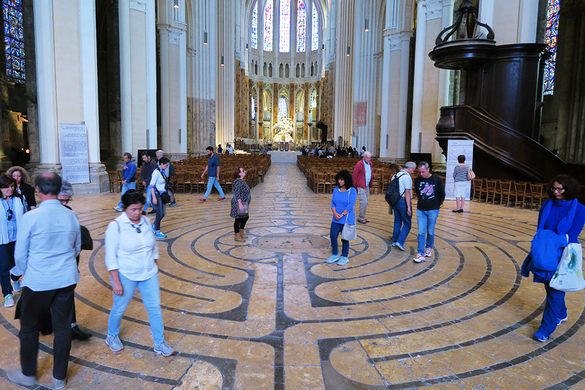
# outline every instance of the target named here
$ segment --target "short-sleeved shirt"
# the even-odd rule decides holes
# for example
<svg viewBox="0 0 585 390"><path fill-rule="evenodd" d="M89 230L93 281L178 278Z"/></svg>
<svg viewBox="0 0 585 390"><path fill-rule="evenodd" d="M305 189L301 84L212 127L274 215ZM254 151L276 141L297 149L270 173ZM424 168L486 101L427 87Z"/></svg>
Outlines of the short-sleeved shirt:
<svg viewBox="0 0 585 390"><path fill-rule="evenodd" d="M214 153L208 160L208 177L217 177L217 169L220 165L220 160L218 155Z"/></svg>
<svg viewBox="0 0 585 390"><path fill-rule="evenodd" d="M405 191L408 190L412 190L413 188L413 184L412 179L410 175L407 171L403 170L400 170L392 179L396 176L400 177L399 178L399 191L402 197L406 196L405 195ZM411 195L412 197L412 192Z"/></svg>
<svg viewBox="0 0 585 390"><path fill-rule="evenodd" d="M453 175L454 181L455 182L464 182L468 181L468 172L470 168L466 165L464 164L462 165L458 165L454 167Z"/></svg>

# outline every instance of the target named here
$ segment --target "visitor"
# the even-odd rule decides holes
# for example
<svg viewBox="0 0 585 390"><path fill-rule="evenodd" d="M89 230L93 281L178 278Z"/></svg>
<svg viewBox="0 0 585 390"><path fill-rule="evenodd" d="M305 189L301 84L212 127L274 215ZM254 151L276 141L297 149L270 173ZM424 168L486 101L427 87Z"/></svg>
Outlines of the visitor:
<svg viewBox="0 0 585 390"><path fill-rule="evenodd" d="M549 340L551 334L555 331L556 327L568 319L568 314L565 299L565 292L550 287L550 282L557 269L564 247L571 243L579 244L579 236L585 223L585 207L579 201L577 197L579 193L579 183L573 177L566 175L558 175L551 180L548 191L549 199L544 202L539 212L537 233L542 230L551 232L553 236L543 243L549 263L542 266L535 264L530 253L522 265L521 275L527 278L532 271L534 282L544 284L546 295L546 301L540 327L534 335L534 339L541 342ZM554 242L563 243L559 246L553 245ZM536 243L533 239L533 249Z"/></svg>
<svg viewBox="0 0 585 390"><path fill-rule="evenodd" d="M230 216L235 219L234 222L234 227L235 241L244 242L247 238L245 231L245 226L249 218L249 205L251 198L250 189L249 185L245 182L246 171L241 166L234 171L234 180L232 184L233 194L231 201L231 205Z"/></svg>
<svg viewBox="0 0 585 390"><path fill-rule="evenodd" d="M132 155L126 151L123 155L124 166L122 168L122 180L121 197L126 192L131 189L136 190L136 164L132 160ZM121 199L115 208L114 206L114 210L120 212L122 211L122 204Z"/></svg>
<svg viewBox="0 0 585 390"><path fill-rule="evenodd" d="M4 307L11 307L15 304L13 292L20 292L21 290L19 279L19 275L13 275L9 272L15 265L14 255L17 236L17 232L20 226L22 217L26 210L24 205L20 198L15 195L15 180L11 177L4 174L0 176L0 192L2 207L0 214L0 283L4 300Z"/></svg>
<svg viewBox="0 0 585 390"><path fill-rule="evenodd" d="M373 173L371 155L369 152L365 152L362 157L362 159L355 164L352 175L353 184L356 188L360 205L358 221L363 224L370 222L366 219L366 214L370 193L370 189L373 184Z"/></svg>
<svg viewBox="0 0 585 390"><path fill-rule="evenodd" d="M156 209L156 214L155 221L153 226L154 230L154 236L158 239L168 238L166 234L160 231L161 226L161 222L165 215L166 211L166 203L171 201L167 191L168 183L168 178L165 173L170 163L167 157L162 157L159 161L158 169L153 172L149 187L150 187L152 202Z"/></svg>
<svg viewBox="0 0 585 390"><path fill-rule="evenodd" d="M339 265L346 265L349 261L349 241L342 238L342 246L341 257L338 253L338 236L343 233L344 224L355 225L355 204L357 196L352 180L352 175L346 170L342 170L336 174L335 181L337 185L333 191L331 203L331 211L333 215L330 230L330 235L332 255L325 261L330 264L335 263Z"/></svg>
<svg viewBox="0 0 585 390"><path fill-rule="evenodd" d="M146 151L142 156L142 161L143 161L140 172L141 179L146 195L146 202L144 206L144 213L146 213L149 207L152 207L152 200L150 183L152 178L152 174L157 168L156 163L152 161L151 157ZM153 210L148 213L153 214L157 212L155 211L153 206Z"/></svg>
<svg viewBox="0 0 585 390"><path fill-rule="evenodd" d="M215 187L219 194L218 202L225 200L225 195L221 186L219 182L220 178L220 159L218 155L214 153L214 150L212 146L208 146L206 149L208 157L208 162L206 167L204 171L201 175L202 180L207 173L208 177L207 189L203 197L198 200L201 202L205 202L212 191L213 187Z"/></svg>
<svg viewBox="0 0 585 390"><path fill-rule="evenodd" d="M469 172L471 168L465 164L465 155L460 155L457 157L458 165L454 167L453 175L454 181L454 196L456 200L456 209L452 210L452 212L460 213L464 212L465 197L466 198L469 179Z"/></svg>
<svg viewBox="0 0 585 390"><path fill-rule="evenodd" d="M411 228L412 208L412 191L413 185L411 176L416 168L416 164L411 161L405 163L403 168L394 175L391 180L398 178L399 188L399 192L401 197L397 204L393 207L394 223L391 247L398 247L401 251L405 251L405 242Z"/></svg>
<svg viewBox="0 0 585 390"><path fill-rule="evenodd" d="M37 205L35 195L35 191L33 187L29 184L28 184L30 180L27 171L23 168L19 166L14 166L9 168L6 174L14 179L16 184L15 191L15 195L21 198L22 201L25 202L25 212L30 210L36 208Z"/></svg>
<svg viewBox="0 0 585 390"><path fill-rule="evenodd" d="M60 389L65 388L71 344L71 332L70 327L73 310L74 289L80 278L75 258L79 254L81 246L80 226L75 213L62 206L57 198L60 191L62 182L60 176L53 172L47 172L36 177L35 185L42 203L34 212L24 214L18 229L15 252L16 267L23 273L21 299L21 328L19 333L21 370L7 371L7 377L11 382L24 386L36 386L37 362L39 339L39 314L51 310L54 336L53 347L53 388Z"/></svg>
<svg viewBox="0 0 585 390"><path fill-rule="evenodd" d="M226 154L230 156L233 155L234 155L235 152L233 146L229 143L228 142L226 149Z"/></svg>
<svg viewBox="0 0 585 390"><path fill-rule="evenodd" d="M222 153L223 155L223 149L221 144L219 144L217 149L217 153L221 155Z"/></svg>
<svg viewBox="0 0 585 390"><path fill-rule="evenodd" d="M360 157L363 157L366 152L367 154L367 151L366 146L362 146L361 152L360 153Z"/></svg>
<svg viewBox="0 0 585 390"><path fill-rule="evenodd" d="M164 328L160 300L160 292L157 262L159 258L159 250L148 219L140 214L146 199L142 193L134 191L128 191L122 198L124 212L108 225L105 236L105 264L109 273L113 294L113 303L108 320L106 343L115 354L125 349L119 337L121 320L127 307L132 300L136 289L140 291L141 299L148 314L148 319L154 344L154 352L166 356L171 356L176 352L166 342L164 338Z"/></svg>
<svg viewBox="0 0 585 390"><path fill-rule="evenodd" d="M167 192L170 198L169 207L177 207L176 200L174 193L174 188L172 182L176 175L174 165L169 161L168 167L163 171L166 176L167 180ZM160 170L160 159L164 157L164 150L157 150L155 153L157 166Z"/></svg>
<svg viewBox="0 0 585 390"><path fill-rule="evenodd" d="M440 208L445 198L445 193L443 184L440 178L431 172L427 162L421 161L418 165L419 176L414 180L414 188L418 199L417 206L418 242L417 253L413 259L414 262L419 263L425 260L425 257L432 256L434 245L434 235L435 227L439 214Z"/></svg>

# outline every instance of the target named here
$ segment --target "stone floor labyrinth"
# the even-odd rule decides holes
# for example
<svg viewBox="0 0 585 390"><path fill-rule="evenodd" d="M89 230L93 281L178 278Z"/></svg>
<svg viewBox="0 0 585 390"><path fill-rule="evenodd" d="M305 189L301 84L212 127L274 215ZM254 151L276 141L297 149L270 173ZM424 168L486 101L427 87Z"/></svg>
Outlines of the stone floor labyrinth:
<svg viewBox="0 0 585 390"><path fill-rule="evenodd" d="M80 268L82 277L75 292L79 324L94 335L88 342L73 342L68 389L325 389L329 390L433 387L437 388L488 389L585 388L585 293L568 294L569 320L561 325L547 344L530 339L540 322L544 290L518 274L535 228L537 212L473 204L469 213L451 214L449 201L438 219L435 256L418 265L411 261L415 244L416 222L409 237L407 253L388 246L392 218L381 195L374 195L368 213L370 224L358 226L358 240L352 242L348 266L324 265L329 252L330 196L311 192L294 164L273 164L263 184L253 190L248 242L234 242L228 201L199 204L193 195L178 195L180 207L169 209L162 228L170 237L159 242L161 295L167 340L180 354L170 358L157 357L152 351L148 322L138 293L126 312L120 336L127 348L119 355L112 354L104 342L111 299L103 248L104 230L116 215L111 209L116 195L76 197L72 206L95 239L95 251L83 253ZM18 323L11 308L0 310L0 340L6 352L0 355L0 389L11 389L4 372L18 364ZM39 367L41 383L50 383L52 338L43 336Z"/></svg>

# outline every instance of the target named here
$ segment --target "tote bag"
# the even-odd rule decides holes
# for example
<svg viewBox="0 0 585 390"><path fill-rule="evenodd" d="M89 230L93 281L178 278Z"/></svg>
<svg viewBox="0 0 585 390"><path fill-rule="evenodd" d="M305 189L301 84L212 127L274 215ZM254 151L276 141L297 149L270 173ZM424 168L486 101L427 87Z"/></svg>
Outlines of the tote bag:
<svg viewBox="0 0 585 390"><path fill-rule="evenodd" d="M348 223L349 217L349 213L346 217L345 223L342 232L342 239L345 240L353 240L357 238L356 224L351 225ZM349 203L351 189L348 192L348 205Z"/></svg>
<svg viewBox="0 0 585 390"><path fill-rule="evenodd" d="M583 276L582 265L582 248L580 244L576 243L570 243L564 250L557 269L550 282L550 287L560 291L569 292L579 291L585 288L585 280Z"/></svg>

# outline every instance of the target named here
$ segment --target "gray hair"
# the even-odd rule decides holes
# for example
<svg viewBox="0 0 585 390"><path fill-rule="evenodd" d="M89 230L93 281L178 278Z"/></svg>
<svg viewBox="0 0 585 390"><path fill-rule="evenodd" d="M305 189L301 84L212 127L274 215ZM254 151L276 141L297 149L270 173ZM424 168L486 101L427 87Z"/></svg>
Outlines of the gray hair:
<svg viewBox="0 0 585 390"><path fill-rule="evenodd" d="M154 153L159 153L164 156L164 153L166 153L162 150L158 150Z"/></svg>
<svg viewBox="0 0 585 390"><path fill-rule="evenodd" d="M404 166L405 169L416 169L416 163L413 162L413 161L409 161L405 163Z"/></svg>
<svg viewBox="0 0 585 390"><path fill-rule="evenodd" d="M429 168L429 166L428 162L424 161L420 161L418 164L418 168L423 168L421 167L428 168Z"/></svg>
<svg viewBox="0 0 585 390"><path fill-rule="evenodd" d="M58 195L61 196L67 196L72 197L74 194L73 188L71 183L65 180L63 180L61 185L61 189Z"/></svg>
<svg viewBox="0 0 585 390"><path fill-rule="evenodd" d="M366 151L367 152L364 152L362 156L365 157L370 157L372 156L370 152Z"/></svg>

